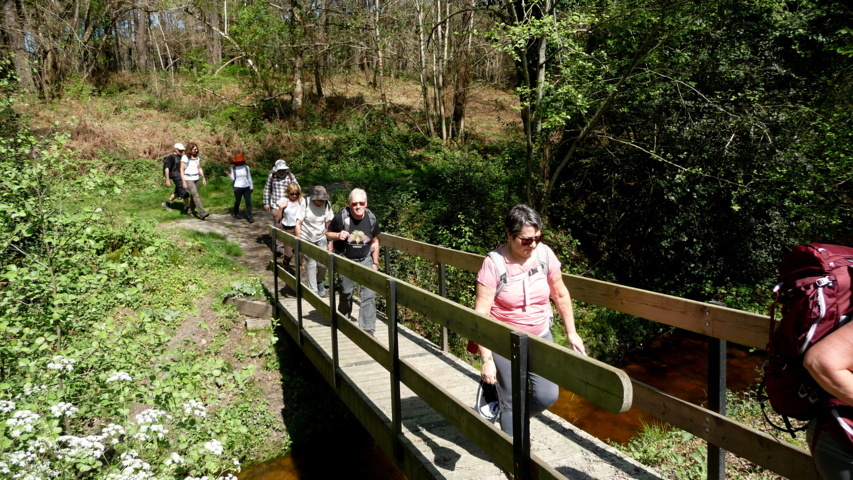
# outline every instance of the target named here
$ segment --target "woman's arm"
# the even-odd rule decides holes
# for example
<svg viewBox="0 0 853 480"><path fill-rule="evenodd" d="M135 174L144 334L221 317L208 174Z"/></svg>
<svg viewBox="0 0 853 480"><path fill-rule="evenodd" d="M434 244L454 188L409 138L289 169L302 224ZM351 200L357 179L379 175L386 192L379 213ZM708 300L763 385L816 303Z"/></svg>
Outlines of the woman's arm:
<svg viewBox="0 0 853 480"><path fill-rule="evenodd" d="M829 393L844 402L853 405L853 323L849 323L831 333L814 345L806 353L804 359L804 365L818 383L822 387Z"/></svg>
<svg viewBox="0 0 853 480"><path fill-rule="evenodd" d="M569 343L574 350L581 354L586 355L585 347L581 338L578 334L575 327L572 301L568 290L563 281L561 273L553 276L549 281L550 297L552 298L565 326Z"/></svg>
<svg viewBox="0 0 853 480"><path fill-rule="evenodd" d="M279 203L273 213L275 221L279 223L281 223L281 221L283 214L284 209L286 208L288 204L287 200L283 200L282 203Z"/></svg>
<svg viewBox="0 0 853 480"><path fill-rule="evenodd" d="M187 188L187 182L185 178L185 168L187 164L181 160L180 171L180 175L183 187L183 188Z"/></svg>
<svg viewBox="0 0 853 480"><path fill-rule="evenodd" d="M476 294L474 310L485 316L489 316L494 300L495 294L495 290L485 286L477 281L476 288ZM496 383L496 367L493 359L491 350L483 346L478 344L479 352L483 359L481 370L481 377L484 382L491 384Z"/></svg>
<svg viewBox="0 0 853 480"><path fill-rule="evenodd" d="M198 168L200 176L201 176L203 186L204 185L206 185L206 178L203 169L201 165L200 158L198 161Z"/></svg>

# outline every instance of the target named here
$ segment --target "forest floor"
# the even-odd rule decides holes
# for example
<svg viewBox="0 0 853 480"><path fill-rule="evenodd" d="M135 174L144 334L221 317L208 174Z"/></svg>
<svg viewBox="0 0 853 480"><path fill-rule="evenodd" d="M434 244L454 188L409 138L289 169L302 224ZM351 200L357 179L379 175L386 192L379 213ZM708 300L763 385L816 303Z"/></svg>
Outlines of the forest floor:
<svg viewBox="0 0 853 480"><path fill-rule="evenodd" d="M183 228L205 233L215 233L240 246L243 254L235 260L249 272L248 276L256 278L268 286L272 284L272 273L267 269L272 256L269 244L269 227L272 222L272 215L261 209L254 212L255 222L250 224L244 218L234 219L227 213L213 213L204 221L188 216L159 225L164 229ZM269 410L284 426L284 399L280 374L277 369L264 368L264 358L259 356L241 355L247 349L252 350L247 345L264 341L270 334L250 336L246 326L246 317L240 316L235 324L228 330L227 338L218 355L224 360L238 368L243 368L253 363L256 367L254 381L262 391ZM224 301L218 298L206 297L197 301L198 315L186 318L176 330L170 345L170 349L186 343L202 346L210 345L217 332L214 326L219 325L218 315L213 308L213 303ZM241 272L240 279L246 279L246 274Z"/></svg>

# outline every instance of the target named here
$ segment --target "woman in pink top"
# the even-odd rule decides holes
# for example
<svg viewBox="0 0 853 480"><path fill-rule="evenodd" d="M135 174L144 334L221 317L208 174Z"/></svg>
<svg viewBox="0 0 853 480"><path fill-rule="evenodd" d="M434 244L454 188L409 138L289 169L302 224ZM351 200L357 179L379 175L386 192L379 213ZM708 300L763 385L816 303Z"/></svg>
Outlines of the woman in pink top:
<svg viewBox="0 0 853 480"><path fill-rule="evenodd" d="M553 300L566 328L570 345L581 354L585 354L583 342L575 328L571 298L562 278L559 261L551 249L541 242L541 218L538 213L527 205L516 205L510 209L505 220L508 242L495 249L501 254L506 267L506 283L497 295L499 276L497 267L491 257L487 256L477 276L475 310L507 324L514 329L520 329L553 342L550 328L554 313L549 300ZM487 348L479 344L479 352L482 357L482 368L481 375L484 382L491 384L497 383L501 393L501 429L509 435L513 434L511 361L492 352ZM531 416L541 413L556 402L559 392L557 385L532 372L528 375L530 384L528 403ZM547 258L547 278L540 264L540 253L537 249L546 249L543 258Z"/></svg>

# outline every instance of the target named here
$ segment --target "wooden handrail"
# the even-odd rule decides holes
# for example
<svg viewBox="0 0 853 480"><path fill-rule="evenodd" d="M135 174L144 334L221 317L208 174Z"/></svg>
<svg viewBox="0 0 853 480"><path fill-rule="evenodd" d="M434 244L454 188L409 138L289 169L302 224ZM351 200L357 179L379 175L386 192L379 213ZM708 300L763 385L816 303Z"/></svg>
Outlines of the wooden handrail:
<svg viewBox="0 0 853 480"><path fill-rule="evenodd" d="M624 411L632 404L645 412L772 471L790 478L809 478L813 476L813 467L809 452L704 408L677 398L636 381L629 385L621 385L623 372L605 364L600 365L563 347L531 337L530 368L564 387L614 411ZM769 320L761 315L572 275L564 274L563 278L574 299L753 348L764 349L768 338ZM400 282L397 294L398 302L465 337L490 346L500 354L508 354L508 346L502 342L508 327L423 289ZM436 262L474 272L478 271L484 257L383 233L381 238L382 246ZM379 283L369 277L382 275L357 266L345 269L370 285ZM589 372L590 378L580 378L578 372ZM573 372L565 377L556 372Z"/></svg>
<svg viewBox="0 0 853 480"><path fill-rule="evenodd" d="M764 350L767 344L769 323L768 317L725 307L695 301L569 274L563 274L563 279L574 300L584 302L713 337L726 340L741 345ZM383 233L381 238L383 246L434 261L476 273L480 269L484 256L450 249Z"/></svg>

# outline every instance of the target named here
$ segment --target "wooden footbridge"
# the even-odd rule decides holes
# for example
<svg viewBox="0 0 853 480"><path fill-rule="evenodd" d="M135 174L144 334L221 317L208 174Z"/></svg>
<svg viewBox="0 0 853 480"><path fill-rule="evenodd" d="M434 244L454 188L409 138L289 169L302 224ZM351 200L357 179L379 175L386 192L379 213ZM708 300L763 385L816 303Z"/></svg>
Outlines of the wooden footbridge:
<svg viewBox="0 0 853 480"><path fill-rule="evenodd" d="M724 478L726 450L789 479L816 478L808 452L725 417L725 341L762 349L767 341L767 317L571 275L563 277L574 299L709 336L710 363L709 374L709 409L691 404L629 378L625 372L552 343L525 335L444 298L446 266L477 272L483 257L382 233L385 272L391 271L392 258L410 254L432 262L440 273L437 294L334 255L273 228L270 235L327 266L331 276L342 274L374 290L384 300L386 316L380 315L374 338L335 310L337 295L333 281L328 298L319 298L287 268L272 262L274 289L274 317L385 452L392 458L408 479L654 479L660 476L548 411L527 421L527 415L515 414L514 439L478 415L473 408L479 377L477 370L447 352L447 330L484 345L512 360L514 379L524 379L530 370L614 413L623 413L633 406L709 442L707 478ZM400 325L397 316L403 308L442 326L442 345L436 345ZM514 381L514 412L526 412L526 381ZM295 295L279 295L286 288Z"/></svg>

